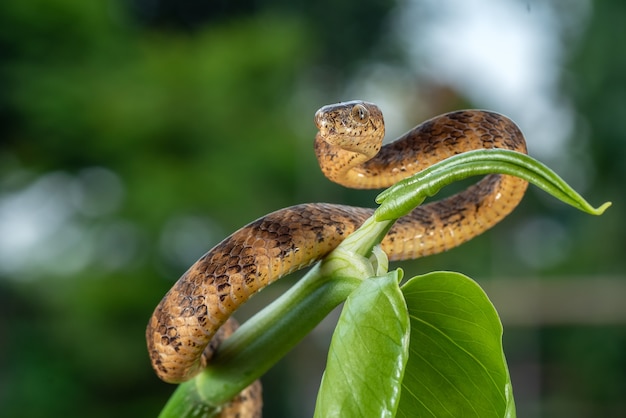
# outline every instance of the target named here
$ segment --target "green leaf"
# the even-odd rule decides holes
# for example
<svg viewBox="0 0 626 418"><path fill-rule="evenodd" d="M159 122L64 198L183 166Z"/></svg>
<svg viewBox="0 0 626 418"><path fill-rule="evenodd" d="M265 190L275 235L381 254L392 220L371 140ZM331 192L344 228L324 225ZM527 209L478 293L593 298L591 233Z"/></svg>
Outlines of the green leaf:
<svg viewBox="0 0 626 418"><path fill-rule="evenodd" d="M602 214L612 203L607 202L596 209L592 206L553 171L543 164L527 155L513 151L500 149L487 149L467 152L450 157L412 176L397 183L384 191L377 196L376 202L382 204L375 212L376 220L383 220L396 219L407 214L421 203L428 197L435 195L441 188L454 182L473 176L495 173L509 174L523 179L533 184L562 201L582 211L596 215Z"/></svg>
<svg viewBox="0 0 626 418"><path fill-rule="evenodd" d="M367 279L348 297L332 339L326 368L318 395L315 413L315 417L393 417L398 405L402 378L408 354L409 322L406 305L398 284L402 272L397 270L381 277Z"/></svg>
<svg viewBox="0 0 626 418"><path fill-rule="evenodd" d="M502 347L502 327L495 309L481 288L473 281L460 273L444 272L435 272L410 279L402 288L410 316L411 332L409 360L406 366L397 417L515 417L511 385Z"/></svg>

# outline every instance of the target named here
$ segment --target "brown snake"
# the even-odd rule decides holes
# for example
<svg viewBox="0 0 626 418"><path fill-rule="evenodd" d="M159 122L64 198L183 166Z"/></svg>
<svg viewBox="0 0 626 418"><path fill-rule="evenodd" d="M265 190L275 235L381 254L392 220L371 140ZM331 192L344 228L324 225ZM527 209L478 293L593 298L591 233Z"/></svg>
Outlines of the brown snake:
<svg viewBox="0 0 626 418"><path fill-rule="evenodd" d="M188 380L205 367L215 349L210 342L220 327L241 304L264 287L287 274L307 266L326 255L373 214L373 209L322 203L298 205L273 212L243 227L217 245L191 266L159 303L150 320L146 332L147 344L153 368L162 380L173 383ZM502 148L526 153L525 141L519 128L508 118L492 112L471 110L453 112L436 117L421 124L391 143L383 146L384 124L381 110L371 103L355 101L322 107L315 115L315 122L319 130L315 140L315 151L323 172L332 181L353 188L383 188L453 155L471 150L487 148ZM522 198L527 186L526 181L510 176L493 174L454 196L419 207L408 215L398 220L382 242L382 247L391 260L412 259L448 250L480 234L507 216Z"/></svg>

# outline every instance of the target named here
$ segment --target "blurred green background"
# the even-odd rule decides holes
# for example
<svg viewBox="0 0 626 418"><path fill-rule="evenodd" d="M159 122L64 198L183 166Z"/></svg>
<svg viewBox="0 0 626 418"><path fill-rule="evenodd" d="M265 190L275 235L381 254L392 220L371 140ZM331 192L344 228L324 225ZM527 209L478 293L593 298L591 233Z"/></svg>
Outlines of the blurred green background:
<svg viewBox="0 0 626 418"><path fill-rule="evenodd" d="M530 153L557 171L595 205L611 199L615 205L600 219L580 213L531 188L517 211L492 231L449 253L402 264L408 275L444 268L464 272L483 284L501 313L519 417L622 417L626 415L626 227L623 219L626 172L626 57L621 43L626 39L626 3L620 0L480 1L320 1L76 0L3 0L0 13L0 409L6 417L91 416L155 416L175 387L158 381L150 367L144 343L144 328L155 305L183 271L214 244L242 225L273 210L296 203L324 201L372 206L375 192L348 191L323 179L312 152L313 114L321 105L356 98L377 102L385 111L390 138L439 113L466 107L488 108L511 116L527 135ZM311 416L333 322L331 317L264 377L266 417ZM258 295L238 316L244 319L295 280L294 276Z"/></svg>

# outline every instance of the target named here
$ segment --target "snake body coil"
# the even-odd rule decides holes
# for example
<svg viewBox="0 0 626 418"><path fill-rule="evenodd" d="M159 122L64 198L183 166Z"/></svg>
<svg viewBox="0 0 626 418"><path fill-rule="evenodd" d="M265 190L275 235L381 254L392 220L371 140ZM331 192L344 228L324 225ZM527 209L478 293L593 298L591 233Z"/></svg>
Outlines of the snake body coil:
<svg viewBox="0 0 626 418"><path fill-rule="evenodd" d="M325 256L372 214L374 210L333 204L318 203L298 205L273 212L240 229L213 248L195 263L178 281L159 303L149 322L146 333L148 349L154 370L163 381L175 383L188 380L205 367L214 350L211 340L233 312L251 296L272 282ZM315 140L315 150L323 172L330 179L345 186L357 188L384 188L450 156L471 150L486 148L503 148L526 153L526 146L522 133L512 121L502 115L485 111L458 111L436 117L421 124L391 143L383 146L384 124L381 112L374 104L356 101L322 107L314 117L319 131ZM398 220L382 242L382 247L391 260L412 259L448 250L482 233L508 215L522 198L528 184L522 179L505 175L489 175L476 184L453 196L419 207L408 215Z"/></svg>

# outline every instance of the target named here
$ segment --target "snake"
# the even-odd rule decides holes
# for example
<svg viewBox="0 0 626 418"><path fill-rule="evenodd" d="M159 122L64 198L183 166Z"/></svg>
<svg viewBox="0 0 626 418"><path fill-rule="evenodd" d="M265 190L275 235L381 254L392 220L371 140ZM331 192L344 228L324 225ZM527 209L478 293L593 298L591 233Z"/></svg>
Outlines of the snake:
<svg viewBox="0 0 626 418"><path fill-rule="evenodd" d="M243 303L266 286L284 276L308 266L327 255L374 213L374 209L327 203L307 203L281 209L257 219L235 232L211 249L189 268L160 301L149 321L146 332L147 346L153 368L159 378L168 383L179 383L190 379L206 367L216 349L220 328ZM385 188L444 159L470 150L499 148L527 153L524 135L513 121L498 113L482 110L464 110L447 113L423 122L395 140L384 144L385 126L382 111L375 104L363 101L349 101L322 107L315 114L314 121L318 131L315 137L314 150L323 174L332 181L347 187L361 189ZM510 213L521 200L527 187L526 180L503 174L490 174L456 194L418 207L407 215L398 219L381 242L381 247L391 260L413 259L446 251L486 231Z"/></svg>

